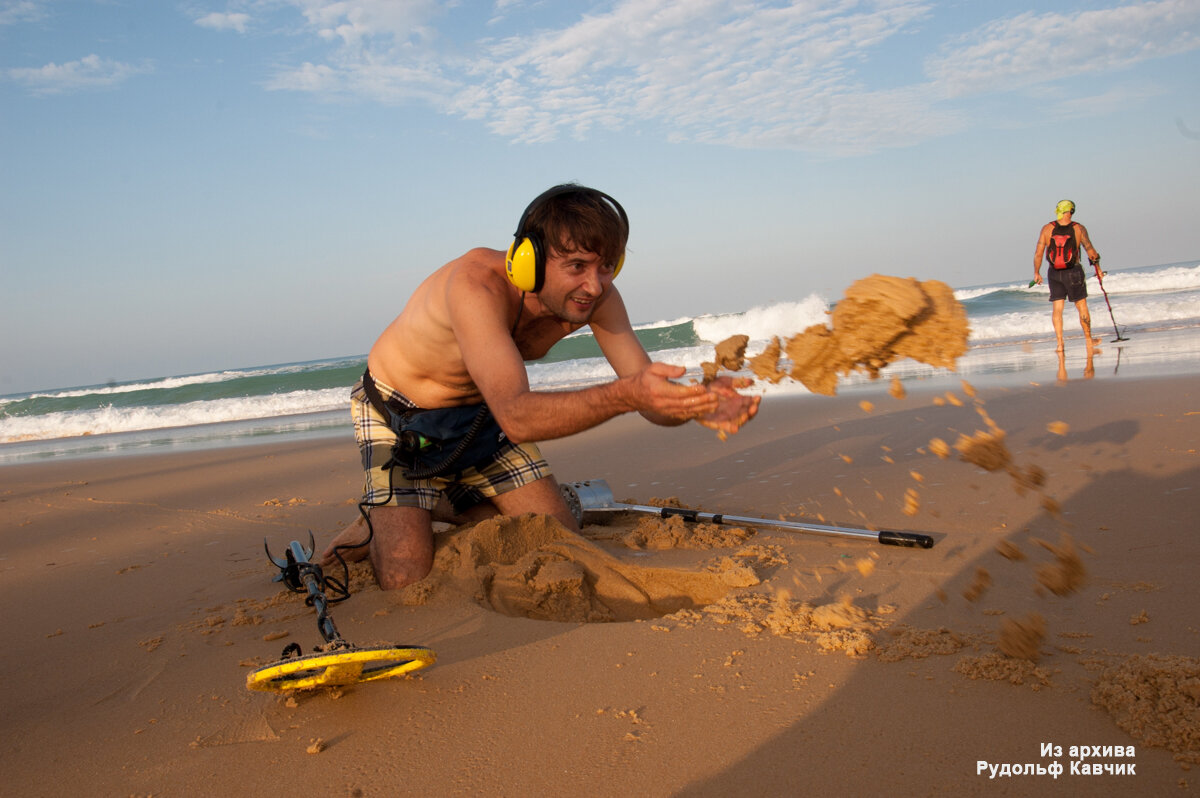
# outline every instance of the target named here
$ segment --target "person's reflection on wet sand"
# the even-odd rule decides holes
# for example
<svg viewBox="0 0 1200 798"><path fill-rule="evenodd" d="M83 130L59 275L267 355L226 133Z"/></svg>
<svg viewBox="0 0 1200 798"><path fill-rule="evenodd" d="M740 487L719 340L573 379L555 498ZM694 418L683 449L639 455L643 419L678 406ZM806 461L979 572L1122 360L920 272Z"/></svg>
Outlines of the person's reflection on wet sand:
<svg viewBox="0 0 1200 798"><path fill-rule="evenodd" d="M1065 352L1061 350L1057 350L1058 364L1057 378L1060 383L1068 381L1068 376L1065 359ZM1083 374L1083 379L1092 379L1095 373L1094 364L1094 353L1089 351L1086 356L1086 362Z"/></svg>

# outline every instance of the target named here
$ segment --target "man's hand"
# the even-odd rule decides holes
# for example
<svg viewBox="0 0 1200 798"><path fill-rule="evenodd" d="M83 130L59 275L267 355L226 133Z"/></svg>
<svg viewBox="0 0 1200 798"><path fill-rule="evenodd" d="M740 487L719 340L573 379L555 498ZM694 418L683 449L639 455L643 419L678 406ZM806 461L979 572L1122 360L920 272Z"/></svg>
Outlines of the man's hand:
<svg viewBox="0 0 1200 798"><path fill-rule="evenodd" d="M720 377L708 384L682 384L672 381L686 374L686 368L656 362L648 365L635 377L638 391L637 409L656 423L677 424L692 420L717 431L723 440L726 435L734 433L756 414L761 397L740 395L736 390L753 384L753 379Z"/></svg>
<svg viewBox="0 0 1200 798"><path fill-rule="evenodd" d="M655 362L647 365L634 377L636 394L633 408L644 414L672 420L668 423L678 424L718 410L719 398L700 384L682 384L671 381L684 375L687 371L684 367Z"/></svg>
<svg viewBox="0 0 1200 798"><path fill-rule="evenodd" d="M722 440L729 434L735 433L756 414L761 400L761 396L744 396L735 389L748 387L754 381L748 378L718 377L706 386L709 394L716 397L718 402L716 410L697 417L697 422L703 426L716 430Z"/></svg>

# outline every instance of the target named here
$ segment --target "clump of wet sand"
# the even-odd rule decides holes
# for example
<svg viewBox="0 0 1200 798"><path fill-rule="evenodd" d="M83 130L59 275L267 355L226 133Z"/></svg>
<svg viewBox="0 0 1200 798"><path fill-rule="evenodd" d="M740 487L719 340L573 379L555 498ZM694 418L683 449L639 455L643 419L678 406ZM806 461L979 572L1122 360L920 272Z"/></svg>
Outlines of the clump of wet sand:
<svg viewBox="0 0 1200 798"><path fill-rule="evenodd" d="M752 636L768 633L814 644L824 653L839 651L849 656L861 656L875 647L873 633L885 625L878 615L854 603L847 597L817 605L791 599L785 590L771 595L760 593L742 593L732 594L704 608L703 612L718 624L736 624L743 633Z"/></svg>
<svg viewBox="0 0 1200 798"><path fill-rule="evenodd" d="M1023 618L1012 619L1004 618L1001 623L998 647L1003 654L1011 658L1037 662L1040 657L1040 646L1046 635L1046 624L1042 615L1036 612L1032 612Z"/></svg>
<svg viewBox="0 0 1200 798"><path fill-rule="evenodd" d="M1053 562L1042 564L1037 570L1037 580L1041 586L1058 596L1067 596L1079 590L1085 582L1086 570L1072 538L1065 531L1061 536L1059 546L1039 539L1033 541L1055 555Z"/></svg>
<svg viewBox="0 0 1200 798"><path fill-rule="evenodd" d="M1130 656L1105 669L1100 675L1091 693L1092 702L1108 711L1118 726L1142 743L1171 750L1179 762L1200 764L1200 659L1190 657L1149 654Z"/></svg>
<svg viewBox="0 0 1200 798"><path fill-rule="evenodd" d="M742 368L745 352L749 342L749 336L740 334L729 337L716 345L714 361L701 363L705 383L711 382L722 368L732 371L737 371Z"/></svg>
<svg viewBox="0 0 1200 798"><path fill-rule="evenodd" d="M970 643L969 636L943 627L936 629L923 629L905 626L894 631L890 641L879 645L877 655L880 660L886 662L895 662L907 659L922 659L936 655L949 655L957 652Z"/></svg>
<svg viewBox="0 0 1200 798"><path fill-rule="evenodd" d="M620 541L630 548L657 550L679 548L704 549L718 547L731 547L741 544L754 535L754 531L748 528L704 523L689 523L679 516L670 516L666 518L642 517L633 529L620 536Z"/></svg>
<svg viewBox="0 0 1200 798"><path fill-rule="evenodd" d="M1050 672L1046 669L1027 659L1016 659L997 652L990 652L980 656L966 656L959 659L954 666L954 671L974 680L1005 681L1015 685L1027 685L1036 691L1051 685Z"/></svg>
<svg viewBox="0 0 1200 798"><path fill-rule="evenodd" d="M773 339L762 353L750 359L750 368L758 378L776 383L788 375L815 393L835 395L839 376L858 371L877 378L883 366L906 357L938 367L953 369L958 358L966 351L969 330L965 311L946 283L873 274L852 284L831 312L831 325L815 324L794 335L781 345L778 338ZM714 378L721 367L734 371L742 369L748 336L733 336L717 345L715 360L703 364L706 382ZM780 360L784 353L791 364L790 370L781 367ZM893 382L894 396L898 386Z"/></svg>

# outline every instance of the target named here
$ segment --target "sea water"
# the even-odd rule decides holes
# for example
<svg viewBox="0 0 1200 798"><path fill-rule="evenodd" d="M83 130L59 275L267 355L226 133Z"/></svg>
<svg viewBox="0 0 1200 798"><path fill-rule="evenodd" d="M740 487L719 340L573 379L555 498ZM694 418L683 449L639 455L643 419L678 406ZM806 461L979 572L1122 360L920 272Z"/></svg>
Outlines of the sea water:
<svg viewBox="0 0 1200 798"><path fill-rule="evenodd" d="M0 396L0 464L59 457L228 445L279 436L351 435L348 413L348 390L365 369L365 354L307 362L236 368L213 372ZM1108 272L1101 287L1093 274L1087 282L1094 334L1103 338L1103 354L1095 360L1096 375L1162 372L1184 364L1191 371L1200 361L1200 261ZM958 362L955 376L975 381L1056 371L1057 363L1046 287L1008 282L955 289L955 293L966 309L971 330L968 353ZM733 334L746 334L750 339L747 354L757 354L775 336L785 339L814 324L827 324L832 302L826 297L812 295L749 308L741 312L664 320L637 325L636 332L652 359L684 366L697 377L704 361L713 359L713 346ZM586 328L556 344L547 357L528 366L531 385L538 390L563 390L585 387L613 378L613 373ZM1074 308L1067 306L1064 316L1069 372L1081 374L1084 348ZM912 361L899 361L882 372L906 382L923 380L947 373ZM776 385L757 384L754 389L768 395L808 393L801 384L787 379ZM870 381L866 375L853 375L841 381L840 390L851 390ZM1127 341L1111 343L1118 331Z"/></svg>

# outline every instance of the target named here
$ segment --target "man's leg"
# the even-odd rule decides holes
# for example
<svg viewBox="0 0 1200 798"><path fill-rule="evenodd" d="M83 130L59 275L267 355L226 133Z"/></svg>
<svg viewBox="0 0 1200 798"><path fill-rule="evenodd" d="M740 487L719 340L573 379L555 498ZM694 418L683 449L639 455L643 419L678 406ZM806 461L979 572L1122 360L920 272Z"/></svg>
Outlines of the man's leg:
<svg viewBox="0 0 1200 798"><path fill-rule="evenodd" d="M1090 314L1086 298L1078 300L1075 304L1078 313L1080 324L1084 334L1087 345L1087 350L1089 354L1093 353L1095 346L1100 343L1100 339L1092 336Z"/></svg>
<svg viewBox="0 0 1200 798"><path fill-rule="evenodd" d="M434 551L431 512L417 507L382 506L373 508L369 511L374 532L370 545L370 555L377 582L382 590L394 590L419 581L429 574L432 568Z"/></svg>
<svg viewBox="0 0 1200 798"><path fill-rule="evenodd" d="M366 558L369 553L367 545L369 530L362 516L358 514L354 521L341 531L325 547L315 562L326 568L336 563L335 550L340 548L339 555L347 562L356 562ZM444 496L440 496L432 515L432 520L456 525L474 524L497 515L497 508L488 500L457 514Z"/></svg>
<svg viewBox="0 0 1200 798"><path fill-rule="evenodd" d="M1057 347L1058 351L1065 351L1063 335L1063 316L1065 299L1058 299L1053 301L1052 320L1057 342Z"/></svg>
<svg viewBox="0 0 1200 798"><path fill-rule="evenodd" d="M508 516L517 516L527 513L534 513L550 515L554 517L568 529L575 532L579 532L579 527L562 497L558 483L553 476L548 476L493 497L492 501L501 514Z"/></svg>

